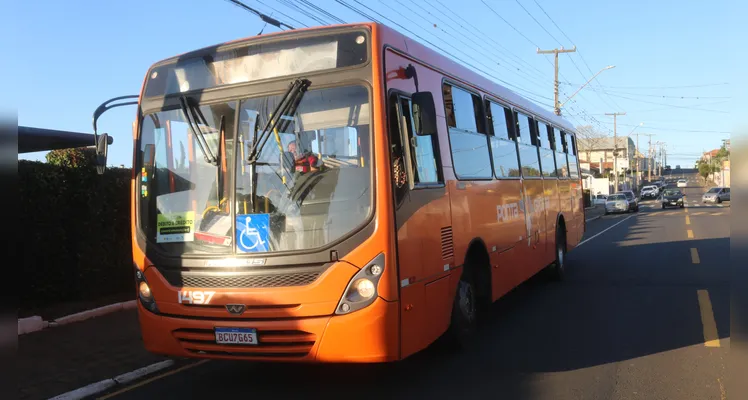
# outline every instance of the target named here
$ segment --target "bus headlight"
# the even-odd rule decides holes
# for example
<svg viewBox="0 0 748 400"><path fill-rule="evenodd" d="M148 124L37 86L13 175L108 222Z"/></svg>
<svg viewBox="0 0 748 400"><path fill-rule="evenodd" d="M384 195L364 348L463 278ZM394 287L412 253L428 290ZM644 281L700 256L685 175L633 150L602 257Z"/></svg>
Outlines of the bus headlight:
<svg viewBox="0 0 748 400"><path fill-rule="evenodd" d="M377 287L385 267L384 261L384 253L381 253L362 268L353 276L346 289L336 309L335 314L347 314L366 307L375 301L377 297Z"/></svg>
<svg viewBox="0 0 748 400"><path fill-rule="evenodd" d="M135 270L136 286L138 290L138 298L140 302L145 308L154 313L158 314L159 311L152 293L150 288L146 280L143 272L135 266Z"/></svg>

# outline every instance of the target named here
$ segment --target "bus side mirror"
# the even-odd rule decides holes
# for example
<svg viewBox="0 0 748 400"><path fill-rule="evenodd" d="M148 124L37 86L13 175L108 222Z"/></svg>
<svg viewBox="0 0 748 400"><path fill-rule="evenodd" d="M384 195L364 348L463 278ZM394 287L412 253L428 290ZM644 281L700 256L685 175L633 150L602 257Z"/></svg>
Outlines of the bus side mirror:
<svg viewBox="0 0 748 400"><path fill-rule="evenodd" d="M412 95L413 114L415 129L417 135L433 135L437 134L437 126L435 105L432 93L430 92L417 92Z"/></svg>
<svg viewBox="0 0 748 400"><path fill-rule="evenodd" d="M106 168L107 157L108 151L108 143L109 137L107 133L102 133L104 134L98 135L98 141L96 144L96 168L99 175L103 174Z"/></svg>

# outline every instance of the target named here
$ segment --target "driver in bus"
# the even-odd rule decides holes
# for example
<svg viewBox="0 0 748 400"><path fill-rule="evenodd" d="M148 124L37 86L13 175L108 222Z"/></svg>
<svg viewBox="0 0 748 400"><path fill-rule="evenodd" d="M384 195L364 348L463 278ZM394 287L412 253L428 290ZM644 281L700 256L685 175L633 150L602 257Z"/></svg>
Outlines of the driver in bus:
<svg viewBox="0 0 748 400"><path fill-rule="evenodd" d="M304 173L309 172L314 172L319 171L318 164L319 159L316 155L309 151L301 152L298 149L296 141L291 141L287 147L287 158L292 158L295 171Z"/></svg>

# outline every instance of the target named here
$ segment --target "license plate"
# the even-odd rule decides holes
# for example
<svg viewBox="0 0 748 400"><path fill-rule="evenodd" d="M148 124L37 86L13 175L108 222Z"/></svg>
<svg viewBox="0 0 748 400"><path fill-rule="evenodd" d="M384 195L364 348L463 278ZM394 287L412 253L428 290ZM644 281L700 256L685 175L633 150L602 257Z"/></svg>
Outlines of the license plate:
<svg viewBox="0 0 748 400"><path fill-rule="evenodd" d="M669 204L673 205L677 205L677 202L672 202Z"/></svg>
<svg viewBox="0 0 748 400"><path fill-rule="evenodd" d="M250 345L257 345L258 343L256 329L250 328L215 328L215 339L217 344L227 344Z"/></svg>

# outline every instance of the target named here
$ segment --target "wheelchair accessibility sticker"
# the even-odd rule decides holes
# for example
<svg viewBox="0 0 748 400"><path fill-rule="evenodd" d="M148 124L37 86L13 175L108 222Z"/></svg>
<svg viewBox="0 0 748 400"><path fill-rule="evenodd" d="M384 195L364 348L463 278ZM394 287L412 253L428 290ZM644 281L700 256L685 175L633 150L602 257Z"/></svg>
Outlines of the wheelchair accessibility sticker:
<svg viewBox="0 0 748 400"><path fill-rule="evenodd" d="M237 251L246 253L251 252L265 252L269 251L268 234L269 236L269 214L238 214L236 222Z"/></svg>

